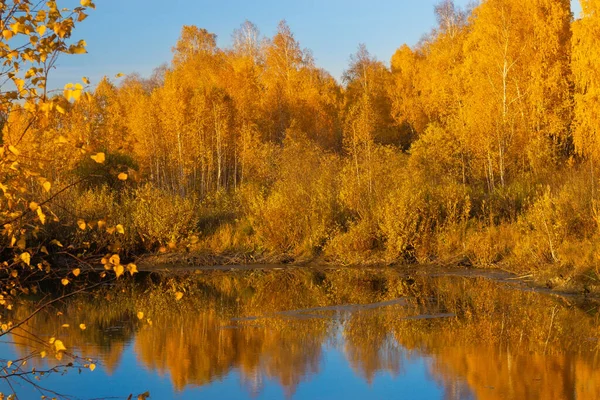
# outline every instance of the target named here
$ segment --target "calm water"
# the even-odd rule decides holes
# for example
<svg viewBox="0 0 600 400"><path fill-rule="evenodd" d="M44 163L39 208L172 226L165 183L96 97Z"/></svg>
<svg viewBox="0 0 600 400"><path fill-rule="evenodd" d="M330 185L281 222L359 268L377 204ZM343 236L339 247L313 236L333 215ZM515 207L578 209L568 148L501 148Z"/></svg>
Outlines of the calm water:
<svg viewBox="0 0 600 400"><path fill-rule="evenodd" d="M51 336L63 340L69 352L62 359L33 357L24 368L41 370L70 361L69 354L92 358L98 367L94 371L66 368L32 381L38 388L18 377L10 381L21 399L40 398L40 389L84 399L125 398L148 391L153 399L283 399L600 399L600 357L597 340L600 330L595 304L575 299L568 300L523 290L480 278L461 277L413 278L394 270L273 271L205 272L183 280L164 281L157 285L123 283L110 291L76 298L33 318L27 328L0 345L2 358L14 360L38 353ZM5 379L0 385L0 392L12 392ZM25 303L15 312L25 314L31 311ZM180 301L175 300L175 291L186 293Z"/></svg>

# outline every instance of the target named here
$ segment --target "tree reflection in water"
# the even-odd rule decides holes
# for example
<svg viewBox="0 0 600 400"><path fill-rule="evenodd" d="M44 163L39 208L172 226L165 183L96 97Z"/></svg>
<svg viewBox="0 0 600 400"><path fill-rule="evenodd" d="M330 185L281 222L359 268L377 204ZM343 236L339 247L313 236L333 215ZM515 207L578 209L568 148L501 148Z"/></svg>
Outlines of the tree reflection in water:
<svg viewBox="0 0 600 400"><path fill-rule="evenodd" d="M292 396L300 384L321 372L324 347L331 346L340 350L357 376L371 384L378 373L401 376L410 360L426 359L431 379L444 387L446 398L511 399L537 398L550 399L600 399L600 378L597 340L600 326L594 305L588 302L549 296L481 278L452 276L408 278L405 273L393 269L377 270L357 269L325 270L298 269L277 271L202 272L183 278L163 278L157 282L122 283L117 287L73 300L32 319L27 329L43 339L61 333L68 347L87 357L99 359L104 370L110 374L118 367L124 347L131 342L138 358L145 367L161 375L168 375L176 389L182 391L191 386L203 386L226 377L235 369L250 393L260 393L265 380L276 381L288 396ZM26 355L36 345L31 335L13 336L18 351ZM174 291L183 291L186 295L178 302L173 295ZM14 312L28 313L27 303ZM86 323L86 330L77 329L80 323ZM442 312L445 318L434 318Z"/></svg>

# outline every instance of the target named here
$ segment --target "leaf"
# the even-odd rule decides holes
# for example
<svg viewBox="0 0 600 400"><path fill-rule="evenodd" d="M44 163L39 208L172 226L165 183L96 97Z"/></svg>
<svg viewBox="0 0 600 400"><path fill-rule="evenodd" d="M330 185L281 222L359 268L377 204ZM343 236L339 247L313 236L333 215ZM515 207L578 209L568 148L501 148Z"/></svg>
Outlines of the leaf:
<svg viewBox="0 0 600 400"><path fill-rule="evenodd" d="M67 278L63 278L62 280L61 278L61 282L63 286L67 286L70 282Z"/></svg>
<svg viewBox="0 0 600 400"><path fill-rule="evenodd" d="M60 340L55 340L54 343L54 345L56 352L65 351L67 350L62 341Z"/></svg>
<svg viewBox="0 0 600 400"><path fill-rule="evenodd" d="M69 328L70 326L70 324L66 324L66 323L62 325L62 328Z"/></svg>
<svg viewBox="0 0 600 400"><path fill-rule="evenodd" d="M43 36L45 34L47 27L44 25L39 25L36 29L37 33L41 36Z"/></svg>
<svg viewBox="0 0 600 400"><path fill-rule="evenodd" d="M52 184L51 186L51 183L49 181L45 181L47 182L44 182L42 186L43 186L43 188L46 192L50 192Z"/></svg>
<svg viewBox="0 0 600 400"><path fill-rule="evenodd" d="M143 393L138 395L137 398L137 400L148 400L146 399L150 397L150 393L151 392L147 391Z"/></svg>
<svg viewBox="0 0 600 400"><path fill-rule="evenodd" d="M47 354L46 351L42 351L41 350L40 355L41 358L45 358Z"/></svg>
<svg viewBox="0 0 600 400"><path fill-rule="evenodd" d="M79 229L84 230L85 230L87 225L86 224L84 220L80 219L77 222L77 224L79 228Z"/></svg>
<svg viewBox="0 0 600 400"><path fill-rule="evenodd" d="M80 268L75 268L72 272L75 277L78 277L79 276L81 272Z"/></svg>
<svg viewBox="0 0 600 400"><path fill-rule="evenodd" d="M38 207L36 210L36 212L39 218L41 223L44 224L45 224L46 218L45 214L43 212L41 207Z"/></svg>
<svg viewBox="0 0 600 400"><path fill-rule="evenodd" d="M9 362L8 360L6 364L8 369L9 368L10 368L13 363L13 362L9 360Z"/></svg>
<svg viewBox="0 0 600 400"><path fill-rule="evenodd" d="M128 179L128 175L125 173L121 173L118 175L118 179L122 181L126 181Z"/></svg>
<svg viewBox="0 0 600 400"><path fill-rule="evenodd" d="M175 299L178 301L182 299L184 295L182 292L179 291L175 293Z"/></svg>
<svg viewBox="0 0 600 400"><path fill-rule="evenodd" d="M131 275L132 277L134 274L139 272L136 265L132 263L131 263L127 265L127 269Z"/></svg>
<svg viewBox="0 0 600 400"><path fill-rule="evenodd" d="M140 311L141 312L137 312L137 317L140 321L141 320L144 318L144 313Z"/></svg>
<svg viewBox="0 0 600 400"><path fill-rule="evenodd" d="M83 84L89 85L90 83L90 81L88 77L83 77L82 80L85 83Z"/></svg>
<svg viewBox="0 0 600 400"><path fill-rule="evenodd" d="M95 161L96 162L101 164L105 162L105 154L102 152L100 152L96 154L91 156L91 159Z"/></svg>
<svg viewBox="0 0 600 400"><path fill-rule="evenodd" d="M30 201L29 207L31 211L35 211L37 210L39 206L38 203L32 201L31 203Z"/></svg>
<svg viewBox="0 0 600 400"><path fill-rule="evenodd" d="M82 322L79 326L80 329L82 330L86 330L86 325L83 323Z"/></svg>
<svg viewBox="0 0 600 400"><path fill-rule="evenodd" d="M124 271L124 267L121 265L117 265L113 267L113 268L116 274L117 279L118 278L122 275L123 275Z"/></svg>
<svg viewBox="0 0 600 400"><path fill-rule="evenodd" d="M94 371L96 369L96 365L93 363L92 362L89 366L90 371Z"/></svg>
<svg viewBox="0 0 600 400"><path fill-rule="evenodd" d="M114 266L119 265L120 265L120 258L118 254L115 254L109 258L108 262Z"/></svg>
<svg viewBox="0 0 600 400"><path fill-rule="evenodd" d="M20 255L20 258L25 264L30 265L31 255L27 252L25 252Z"/></svg>
<svg viewBox="0 0 600 400"><path fill-rule="evenodd" d="M124 228L123 225L119 224L116 227L117 232L121 234L125 234Z"/></svg>
<svg viewBox="0 0 600 400"><path fill-rule="evenodd" d="M9 145L8 148L8 150L16 156L19 156L21 153L18 149L11 145Z"/></svg>

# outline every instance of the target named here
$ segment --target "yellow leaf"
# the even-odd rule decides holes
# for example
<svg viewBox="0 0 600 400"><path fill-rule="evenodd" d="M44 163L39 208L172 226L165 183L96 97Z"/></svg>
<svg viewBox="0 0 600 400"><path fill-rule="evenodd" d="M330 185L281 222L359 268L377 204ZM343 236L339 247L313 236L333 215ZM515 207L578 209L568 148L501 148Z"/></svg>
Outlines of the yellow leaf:
<svg viewBox="0 0 600 400"><path fill-rule="evenodd" d="M118 175L118 179L122 181L126 181L128 179L128 175L125 173L121 173Z"/></svg>
<svg viewBox="0 0 600 400"><path fill-rule="evenodd" d="M45 214L43 212L41 207L38 207L36 210L36 212L39 218L41 223L44 224L45 224L46 218Z"/></svg>
<svg viewBox="0 0 600 400"><path fill-rule="evenodd" d="M37 210L39 206L38 203L34 202L30 202L29 207L31 211L35 211Z"/></svg>
<svg viewBox="0 0 600 400"><path fill-rule="evenodd" d="M45 34L46 30L47 29L45 25L39 25L36 30L39 35L42 36Z"/></svg>
<svg viewBox="0 0 600 400"><path fill-rule="evenodd" d="M62 327L65 328L69 328L70 326L70 324L63 324Z"/></svg>
<svg viewBox="0 0 600 400"><path fill-rule="evenodd" d="M41 350L40 355L41 358L45 358L47 354L46 351L42 351Z"/></svg>
<svg viewBox="0 0 600 400"><path fill-rule="evenodd" d="M124 227L120 224L119 223L116 227L117 232L121 234L125 234Z"/></svg>
<svg viewBox="0 0 600 400"><path fill-rule="evenodd" d="M135 264L131 263L127 265L127 269L130 273L132 277L135 273L138 273L137 266Z"/></svg>
<svg viewBox="0 0 600 400"><path fill-rule="evenodd" d="M59 113L64 114L66 113L65 109L61 106L57 104L56 107L56 109Z"/></svg>
<svg viewBox="0 0 600 400"><path fill-rule="evenodd" d="M62 341L60 340L55 340L54 343L55 350L58 352L62 351L66 351L67 350Z"/></svg>
<svg viewBox="0 0 600 400"><path fill-rule="evenodd" d="M66 286L71 282L66 278L65 278L61 279L61 281L62 285Z"/></svg>
<svg viewBox="0 0 600 400"><path fill-rule="evenodd" d="M89 367L90 371L94 371L96 367L96 365L92 363L89 365Z"/></svg>
<svg viewBox="0 0 600 400"><path fill-rule="evenodd" d="M12 31L8 30L4 30L2 33L3 36L5 40L7 40L11 39L14 35L14 33Z"/></svg>
<svg viewBox="0 0 600 400"><path fill-rule="evenodd" d="M80 219L77 222L77 224L79 228L79 229L84 230L85 230L87 225L86 224L84 220Z"/></svg>
<svg viewBox="0 0 600 400"><path fill-rule="evenodd" d="M85 330L86 329L86 325L83 323L82 322L79 326L79 327L81 330Z"/></svg>
<svg viewBox="0 0 600 400"><path fill-rule="evenodd" d="M120 259L119 255L115 254L109 258L109 263L113 265L113 266L120 265Z"/></svg>
<svg viewBox="0 0 600 400"><path fill-rule="evenodd" d="M20 258L25 264L30 265L31 255L27 252L25 252L20 255Z"/></svg>
<svg viewBox="0 0 600 400"><path fill-rule="evenodd" d="M17 156L21 154L19 150L13 146L11 145L9 145L8 148L9 151L13 153L13 154Z"/></svg>
<svg viewBox="0 0 600 400"><path fill-rule="evenodd" d="M9 360L6 365L7 365L7 368L10 368L13 363L13 362Z"/></svg>
<svg viewBox="0 0 600 400"><path fill-rule="evenodd" d="M99 230L100 229L104 229L106 226L106 222L103 220L99 220L97 224Z"/></svg>
<svg viewBox="0 0 600 400"><path fill-rule="evenodd" d="M175 297L177 301L181 300L184 295L183 293L178 291L178 292L175 293Z"/></svg>
<svg viewBox="0 0 600 400"><path fill-rule="evenodd" d="M45 253L43 254L49 255L49 253L46 247L44 246L43 246L40 248L40 252Z"/></svg>
<svg viewBox="0 0 600 400"><path fill-rule="evenodd" d="M137 313L137 317L140 321L141 320L144 318L144 313L140 311L140 312Z"/></svg>
<svg viewBox="0 0 600 400"><path fill-rule="evenodd" d="M117 265L113 267L113 268L116 274L117 279L118 278L122 275L123 275L124 271L124 267L121 265Z"/></svg>
<svg viewBox="0 0 600 400"><path fill-rule="evenodd" d="M81 6L86 7L88 7L92 5L92 1L90 0L81 0L80 2Z"/></svg>
<svg viewBox="0 0 600 400"><path fill-rule="evenodd" d="M49 340L49 343L52 344L54 343L56 339L53 337L52 336Z"/></svg>
<svg viewBox="0 0 600 400"><path fill-rule="evenodd" d="M18 271L14 270L11 272L11 276L14 278L18 277Z"/></svg>
<svg viewBox="0 0 600 400"><path fill-rule="evenodd" d="M117 78L120 78L125 75L122 73L118 73L114 76Z"/></svg>
<svg viewBox="0 0 600 400"><path fill-rule="evenodd" d="M44 182L42 186L43 186L43 187L46 192L50 192L51 187L51 183L49 181L45 181L47 182Z"/></svg>
<svg viewBox="0 0 600 400"><path fill-rule="evenodd" d="M88 77L83 77L82 80L85 83L83 84L89 85L90 83L90 81Z"/></svg>
<svg viewBox="0 0 600 400"><path fill-rule="evenodd" d="M100 152L96 154L91 156L91 159L95 161L96 162L101 164L105 162L105 154L102 152Z"/></svg>
<svg viewBox="0 0 600 400"><path fill-rule="evenodd" d="M80 268L75 268L72 272L75 277L79 276L81 272Z"/></svg>

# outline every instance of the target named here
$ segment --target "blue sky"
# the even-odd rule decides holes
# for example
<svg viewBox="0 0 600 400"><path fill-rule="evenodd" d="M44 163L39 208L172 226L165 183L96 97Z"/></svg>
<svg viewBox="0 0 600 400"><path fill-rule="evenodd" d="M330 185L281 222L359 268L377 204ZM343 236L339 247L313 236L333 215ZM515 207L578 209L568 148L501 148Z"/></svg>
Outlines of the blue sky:
<svg viewBox="0 0 600 400"><path fill-rule="evenodd" d="M339 78L348 63L349 56L355 52L359 43L365 43L372 54L386 63L398 47L404 43L413 45L435 25L433 7L439 0L209 0L95 0L97 8L77 29L75 37L87 40L89 55L63 57L51 79L51 86L59 87L70 81L76 81L86 75L96 82L104 75L113 76L119 72L128 73L137 72L145 76L149 75L153 68L171 60L171 48L175 44L183 25L195 25L217 34L219 47L229 46L232 32L247 19L255 23L263 35L272 37L280 20L286 19L302 47L311 49L317 64ZM79 0L63 0L62 5L71 6ZM470 0L455 0L456 5L465 6ZM578 3L574 8L575 13L580 12Z"/></svg>

